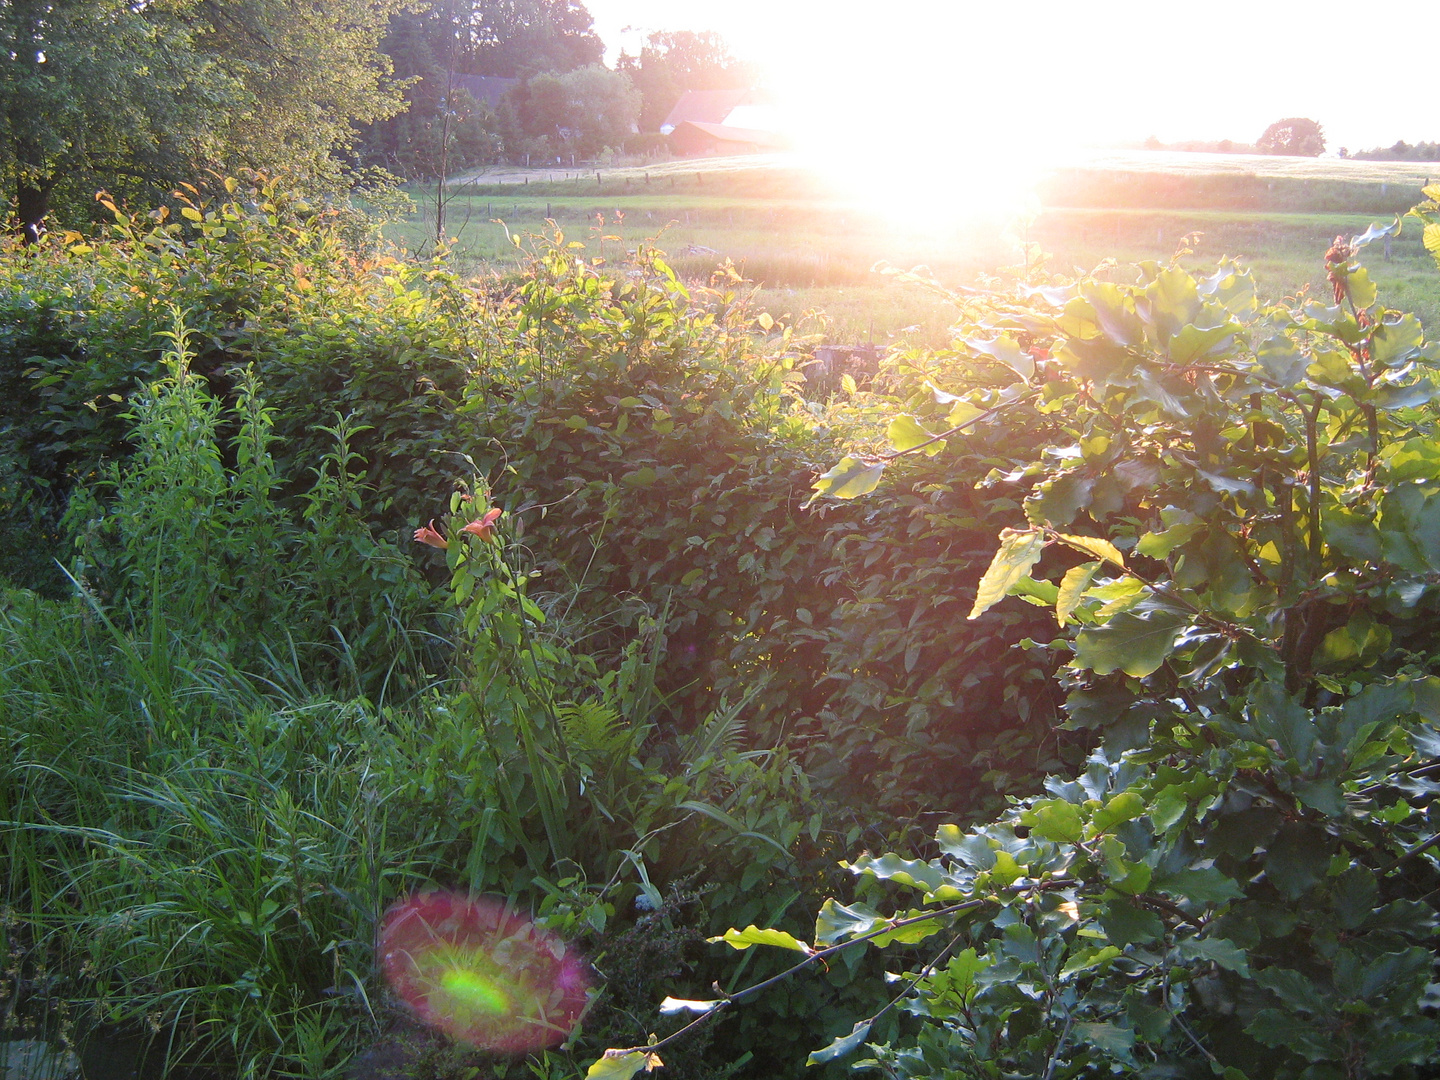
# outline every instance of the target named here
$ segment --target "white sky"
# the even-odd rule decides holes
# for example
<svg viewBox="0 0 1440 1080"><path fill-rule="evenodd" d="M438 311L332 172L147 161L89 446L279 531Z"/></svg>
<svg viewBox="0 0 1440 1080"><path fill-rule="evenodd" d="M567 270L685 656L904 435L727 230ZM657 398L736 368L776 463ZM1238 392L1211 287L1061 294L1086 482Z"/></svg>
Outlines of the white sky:
<svg viewBox="0 0 1440 1080"><path fill-rule="evenodd" d="M612 58L623 43L634 51L644 34L624 37L621 28L716 30L736 54L763 64L804 131L831 145L857 141L856 126L883 132L900 152L921 142L964 144L968 153L1090 142L1227 138L1251 143L1273 119L1304 115L1322 123L1330 151L1440 139L1440 92L1424 58L1430 43L1421 24L1431 7L1422 0L1369 0L1361 4L1319 0L1215 0L1183 5L1163 0L1042 0L978 3L961 0L831 0L585 0Z"/></svg>

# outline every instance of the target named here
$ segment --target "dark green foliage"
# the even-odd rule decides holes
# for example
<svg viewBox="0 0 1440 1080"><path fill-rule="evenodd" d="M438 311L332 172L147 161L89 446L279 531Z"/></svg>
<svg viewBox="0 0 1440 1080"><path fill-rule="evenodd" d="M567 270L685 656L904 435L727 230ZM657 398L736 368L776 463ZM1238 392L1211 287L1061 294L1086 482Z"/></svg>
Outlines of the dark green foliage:
<svg viewBox="0 0 1440 1080"><path fill-rule="evenodd" d="M902 1076L1044 1076L1139 1072L1178 1076L1323 1077L1416 1076L1437 1057L1433 992L1440 874L1433 814L1440 705L1435 660L1437 555L1428 521L1440 476L1434 451L1437 353L1413 317L1383 307L1356 253L1395 226L1334 243L1325 260L1334 296L1296 309L1260 307L1247 276L1229 263L1199 282L1176 267L1145 263L1117 279L1020 289L977 306L963 336L969 349L1011 368L1009 394L934 394L932 430L963 446L985 427L986 408L1024 416L1048 445L1011 478L1030 490L983 578L970 618L982 618L1009 593L1052 610L1068 631L1044 648L1059 657L1067 727L1099 731L1103 745L1074 779L1056 777L987 826L940 826L937 858L861 855L849 864L857 876L892 885L883 905L825 903L815 926L816 946L887 936L890 919L917 919L908 932L944 945L894 1002L921 1019L913 1039L871 1042L868 1064ZM871 460L881 467L919 448L914 420L890 424L893 452ZM867 1036L858 1034L811 1060L851 1054Z"/></svg>

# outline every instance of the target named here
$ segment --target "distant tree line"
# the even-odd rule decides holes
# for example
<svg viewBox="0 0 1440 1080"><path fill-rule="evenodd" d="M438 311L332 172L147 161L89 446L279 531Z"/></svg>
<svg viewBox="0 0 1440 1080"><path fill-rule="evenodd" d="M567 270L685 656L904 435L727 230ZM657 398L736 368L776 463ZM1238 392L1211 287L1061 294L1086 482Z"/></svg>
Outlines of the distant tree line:
<svg viewBox="0 0 1440 1080"><path fill-rule="evenodd" d="M579 0L443 0L424 10L396 13L381 45L404 89L405 108L362 129L357 149L361 160L407 179L426 180L501 162L532 163L594 159L608 150L651 146L661 123L686 90L743 87L752 84L755 72L732 57L719 35L686 31L651 33L637 55L621 54L614 70L602 64L603 48L588 11ZM517 80L499 100L476 101L456 76L488 76Z"/></svg>
<svg viewBox="0 0 1440 1080"><path fill-rule="evenodd" d="M622 55L616 70L603 66L604 47L581 0L438 0L420 10L408 0L314 0L302 5L273 0L10 0L0 4L0 213L32 241L51 223L78 224L98 214L95 194L104 189L123 202L158 201L209 171L283 173L311 192L342 192L373 165L406 179L427 179L503 160L591 159L657 127L685 90L748 85L753 76L713 34L678 32L651 35L637 56ZM509 93L478 102L455 78L469 74L516 80Z"/></svg>
<svg viewBox="0 0 1440 1080"><path fill-rule="evenodd" d="M1410 144L1403 140L1399 140L1391 146L1375 148L1348 153L1342 149L1342 156L1348 156L1358 160L1385 161L1403 160L1422 161L1440 161L1440 142L1421 142Z"/></svg>

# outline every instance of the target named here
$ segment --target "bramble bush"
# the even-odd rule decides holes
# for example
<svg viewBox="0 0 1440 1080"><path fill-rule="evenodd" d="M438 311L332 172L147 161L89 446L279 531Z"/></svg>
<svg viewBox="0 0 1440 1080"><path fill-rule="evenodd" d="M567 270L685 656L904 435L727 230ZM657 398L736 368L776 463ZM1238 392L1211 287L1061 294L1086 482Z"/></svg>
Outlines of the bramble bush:
<svg viewBox="0 0 1440 1080"><path fill-rule="evenodd" d="M975 359L993 361L1010 385L1001 391L947 383L916 387L882 454L851 453L814 484L821 496L851 499L881 491L886 472L908 454L963 449L1000 418L1019 416L1045 439L1030 461L1007 474L969 481L1022 483L1029 491L979 584L970 619L1021 603L1049 609L1061 632L1021 644L1055 657L1066 727L1094 732L1099 744L1080 771L1054 777L986 824L942 824L928 851L851 857L857 898L820 907L811 942L774 930L727 931L732 946L775 945L801 953L799 968L851 947L929 946L926 960L892 976L899 993L876 1015L809 1056L812 1064L849 1058L897 1077L964 1077L1118 1075L1343 1078L1428 1075L1437 1057L1436 889L1440 884L1440 837L1433 820L1440 753L1440 681L1436 674L1440 451L1436 451L1436 348L1413 316L1385 308L1357 253L1399 224L1335 242L1325 259L1333 296L1263 306L1246 272L1227 262L1206 279L1154 262L1070 283L1018 287L975 305L961 333ZM658 1046L611 1052L591 1075L630 1076ZM874 1037L897 1008L914 1016L905 1038ZM698 1024L744 997L691 1002Z"/></svg>

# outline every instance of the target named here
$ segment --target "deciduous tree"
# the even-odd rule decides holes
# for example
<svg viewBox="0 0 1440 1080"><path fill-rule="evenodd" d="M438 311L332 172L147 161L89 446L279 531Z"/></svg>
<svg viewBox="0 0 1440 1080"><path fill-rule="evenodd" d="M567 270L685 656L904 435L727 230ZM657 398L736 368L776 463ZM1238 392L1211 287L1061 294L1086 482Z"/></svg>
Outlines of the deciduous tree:
<svg viewBox="0 0 1440 1080"><path fill-rule="evenodd" d="M1261 153L1292 156L1319 156L1325 150L1325 137L1320 124L1309 118L1292 117L1276 121L1269 126L1257 141L1257 148Z"/></svg>
<svg viewBox="0 0 1440 1080"><path fill-rule="evenodd" d="M319 0L302 6L273 0L156 0L147 4L113 0L18 0L0 6L0 176L14 201L11 210L32 237L55 204L84 205L100 186L120 191L166 188L207 168L244 166L316 177L335 171L331 152L350 141L352 123L375 120L394 111L400 99L388 80L389 62L376 48L390 16L404 0Z"/></svg>

